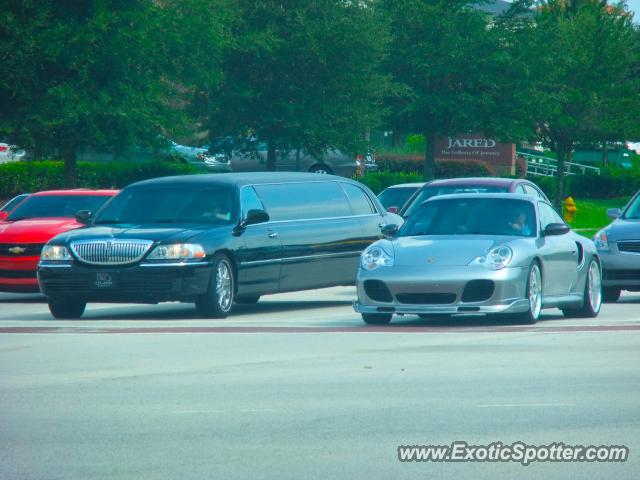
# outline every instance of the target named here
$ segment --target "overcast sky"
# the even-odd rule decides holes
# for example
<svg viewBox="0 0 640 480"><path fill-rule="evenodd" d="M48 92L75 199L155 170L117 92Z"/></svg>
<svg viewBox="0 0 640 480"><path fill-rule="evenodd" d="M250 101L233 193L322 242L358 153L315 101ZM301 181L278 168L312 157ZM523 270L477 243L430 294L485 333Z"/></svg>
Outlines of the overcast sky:
<svg viewBox="0 0 640 480"><path fill-rule="evenodd" d="M629 7L629 9L633 11L634 13L634 18L636 21L640 21L640 0L628 0L627 3Z"/></svg>

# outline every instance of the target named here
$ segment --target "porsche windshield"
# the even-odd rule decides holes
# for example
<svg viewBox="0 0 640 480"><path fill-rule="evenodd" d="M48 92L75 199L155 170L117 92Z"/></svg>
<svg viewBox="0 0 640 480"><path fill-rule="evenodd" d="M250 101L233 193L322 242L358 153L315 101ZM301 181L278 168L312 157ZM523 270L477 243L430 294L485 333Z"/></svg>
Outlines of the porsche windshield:
<svg viewBox="0 0 640 480"><path fill-rule="evenodd" d="M398 235L402 236L435 235L488 235L533 236L536 232L534 207L530 202L516 199L492 198L473 198L462 198L435 200L426 203L418 208L402 227Z"/></svg>
<svg viewBox="0 0 640 480"><path fill-rule="evenodd" d="M138 223L218 223L225 224L232 223L235 219L234 197L232 189L210 188L198 188L190 186L177 188L135 188L124 190L99 212L95 219L93 224Z"/></svg>

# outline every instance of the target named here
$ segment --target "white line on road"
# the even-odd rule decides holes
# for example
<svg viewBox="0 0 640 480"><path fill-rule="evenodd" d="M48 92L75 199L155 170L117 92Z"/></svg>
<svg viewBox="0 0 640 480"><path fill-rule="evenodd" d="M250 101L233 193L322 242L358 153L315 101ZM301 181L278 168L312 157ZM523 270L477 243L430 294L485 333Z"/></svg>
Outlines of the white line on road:
<svg viewBox="0 0 640 480"><path fill-rule="evenodd" d="M572 407L577 405L573 403L528 403L524 404L484 404L476 405L477 408L510 408L533 407L539 408L550 407Z"/></svg>

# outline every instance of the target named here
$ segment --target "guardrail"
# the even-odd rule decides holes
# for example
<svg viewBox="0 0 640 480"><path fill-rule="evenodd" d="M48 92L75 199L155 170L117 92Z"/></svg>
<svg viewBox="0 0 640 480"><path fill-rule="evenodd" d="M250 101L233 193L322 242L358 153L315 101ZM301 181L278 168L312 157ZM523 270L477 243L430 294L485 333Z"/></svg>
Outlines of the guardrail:
<svg viewBox="0 0 640 480"><path fill-rule="evenodd" d="M558 171L558 163L556 159L522 152L516 152L516 156L525 159L527 166L527 174L541 176L556 176ZM571 175L591 173L600 175L600 168L595 167L572 162L565 161L565 175Z"/></svg>

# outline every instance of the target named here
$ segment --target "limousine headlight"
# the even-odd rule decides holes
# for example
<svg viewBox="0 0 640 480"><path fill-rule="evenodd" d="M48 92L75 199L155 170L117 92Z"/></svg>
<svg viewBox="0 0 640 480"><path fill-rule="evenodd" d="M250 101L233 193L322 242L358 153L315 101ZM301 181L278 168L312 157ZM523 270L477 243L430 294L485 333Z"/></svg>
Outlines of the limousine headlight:
<svg viewBox="0 0 640 480"><path fill-rule="evenodd" d="M63 246L55 245L45 245L41 252L41 261L68 261L73 260L67 247Z"/></svg>
<svg viewBox="0 0 640 480"><path fill-rule="evenodd" d="M205 258L206 254L202 246L198 244L170 244L168 245L160 245L154 248L148 258L150 260L176 260L199 259Z"/></svg>
<svg viewBox="0 0 640 480"><path fill-rule="evenodd" d="M373 246L364 251L361 257L361 265L363 269L370 271L382 266L393 266L394 260L393 255L389 254L382 248L378 246Z"/></svg>

